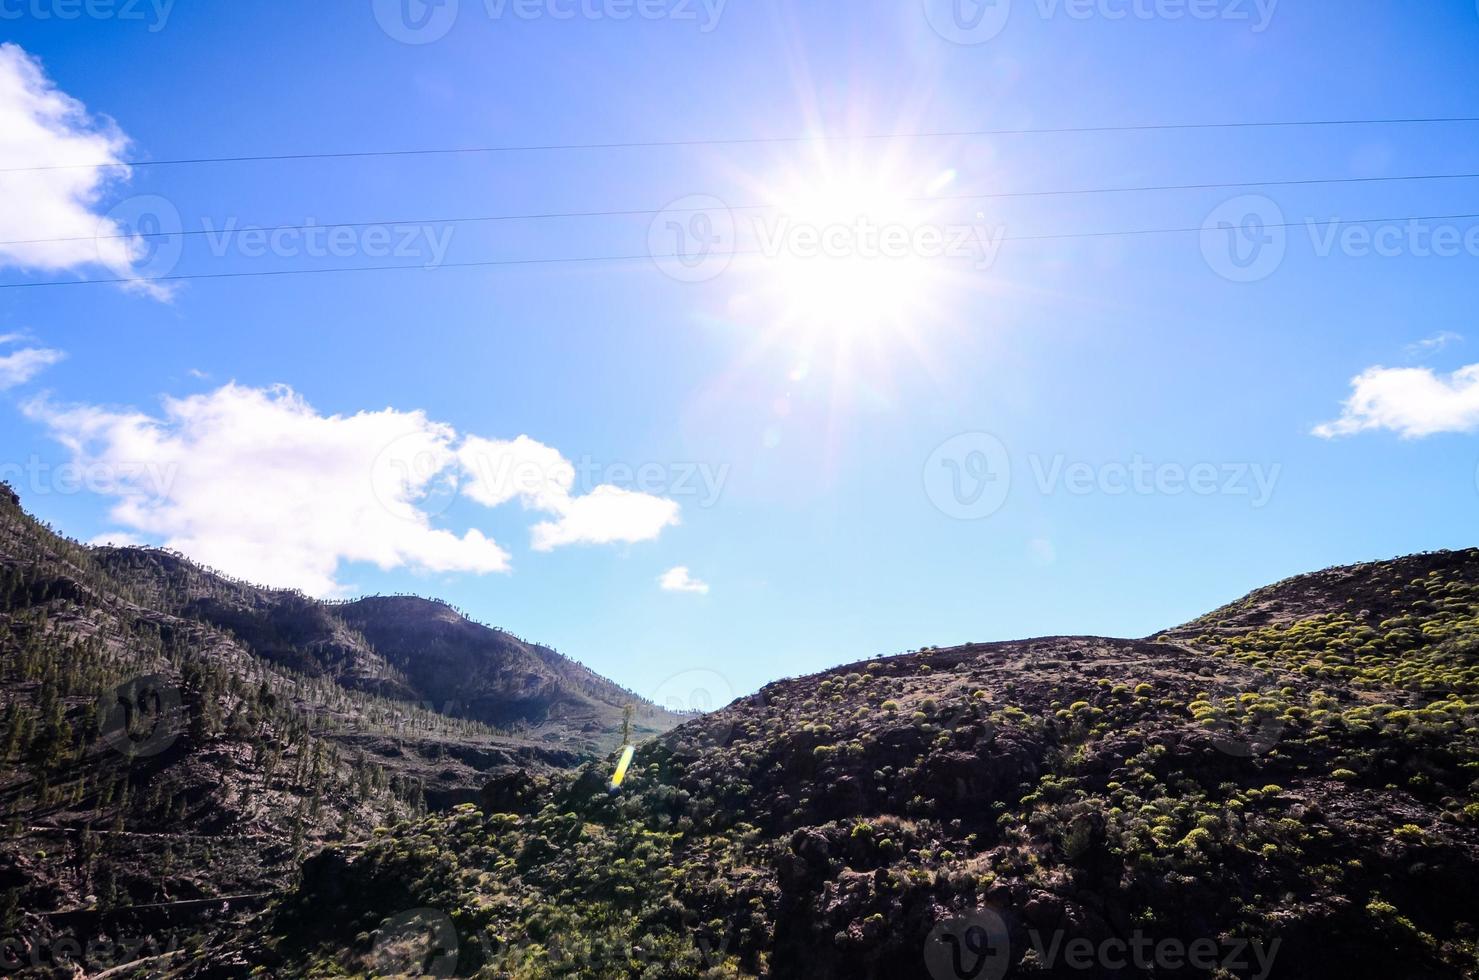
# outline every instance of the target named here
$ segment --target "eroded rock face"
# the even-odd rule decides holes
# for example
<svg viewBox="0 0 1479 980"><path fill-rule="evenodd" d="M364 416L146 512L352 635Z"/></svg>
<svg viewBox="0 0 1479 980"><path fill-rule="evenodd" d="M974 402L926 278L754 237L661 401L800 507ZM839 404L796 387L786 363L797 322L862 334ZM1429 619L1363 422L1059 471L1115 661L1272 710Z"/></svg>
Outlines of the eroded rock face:
<svg viewBox="0 0 1479 980"><path fill-rule="evenodd" d="M480 804L484 813L498 813L521 812L528 802L534 798L541 785L532 775L523 770L517 770L499 776L485 784L480 795Z"/></svg>

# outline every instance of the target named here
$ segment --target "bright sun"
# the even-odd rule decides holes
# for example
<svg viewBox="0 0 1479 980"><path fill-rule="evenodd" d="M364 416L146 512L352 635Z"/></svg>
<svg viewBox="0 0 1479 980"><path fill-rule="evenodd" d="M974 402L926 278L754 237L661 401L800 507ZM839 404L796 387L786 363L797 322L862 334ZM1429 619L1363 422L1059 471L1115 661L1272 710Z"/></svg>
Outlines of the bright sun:
<svg viewBox="0 0 1479 980"><path fill-rule="evenodd" d="M952 272L959 273L956 253L966 246L969 227L944 224L929 198L953 178L949 172L924 178L904 176L885 164L870 171L858 165L828 166L823 162L808 173L788 173L761 186L765 206L742 215L750 245L759 257L749 264L754 271L753 290L776 328L814 339L882 341L896 332L912 330L938 309Z"/></svg>

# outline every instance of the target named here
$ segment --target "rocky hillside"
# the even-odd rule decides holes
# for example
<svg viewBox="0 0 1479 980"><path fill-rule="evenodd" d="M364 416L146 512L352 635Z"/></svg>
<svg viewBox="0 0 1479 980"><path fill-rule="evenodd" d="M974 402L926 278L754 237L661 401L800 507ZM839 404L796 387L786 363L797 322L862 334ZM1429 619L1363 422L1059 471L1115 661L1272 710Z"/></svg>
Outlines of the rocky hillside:
<svg viewBox="0 0 1479 980"><path fill-rule="evenodd" d="M688 978L753 977L884 980L1032 977L1362 978L1452 980L1479 975L1473 883L1479 880L1479 550L1337 569L1280 583L1193 623L1141 641L1072 636L921 651L782 682L644 745L621 792L606 792L609 761L566 774L509 777L491 784L481 803L383 828L366 847L328 849L306 863L300 887L256 922L252 937L210 956L185 954L168 961L180 975Z"/></svg>
<svg viewBox="0 0 1479 980"><path fill-rule="evenodd" d="M478 798L490 779L510 771L539 773L601 756L619 741L623 706L634 704L636 731L654 735L679 721L558 654L465 619L443 604L400 596L335 605L227 580L172 554L142 549L92 549L58 536L26 515L12 492L0 486L0 821L0 937L8 937L0 968L57 966L72 940L117 943L113 959L187 936L201 943L295 882L302 860L330 841L342 845L370 838L376 829ZM149 938L137 949L119 937Z"/></svg>
<svg viewBox="0 0 1479 980"><path fill-rule="evenodd" d="M157 550L98 548L91 553L95 562L109 574L144 592L153 608L230 633L257 658L306 676L327 679L340 687L419 704L442 714L506 728L577 751L605 751L613 747L625 705L638 704L637 731L650 735L670 728L674 720L644 703L643 699L548 648L522 641L506 632L468 620L443 602L411 596L371 597L344 603L323 603L294 592L266 590L205 571L181 557Z"/></svg>

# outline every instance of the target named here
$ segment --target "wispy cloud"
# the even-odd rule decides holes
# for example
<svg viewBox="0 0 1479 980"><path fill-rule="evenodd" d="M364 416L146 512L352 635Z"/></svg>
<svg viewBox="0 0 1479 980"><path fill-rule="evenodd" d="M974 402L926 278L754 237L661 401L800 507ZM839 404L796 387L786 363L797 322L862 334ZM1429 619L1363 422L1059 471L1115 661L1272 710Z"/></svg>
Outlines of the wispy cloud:
<svg viewBox="0 0 1479 980"><path fill-rule="evenodd" d="M64 359L66 355L61 351L52 349L30 347L0 355L0 390L6 390L28 382L42 371ZM20 335L11 334L0 337L0 347L22 339Z"/></svg>
<svg viewBox="0 0 1479 980"><path fill-rule="evenodd" d="M1443 376L1427 368L1398 368L1372 367L1352 380L1352 393L1346 401L1340 418L1316 427L1312 433L1326 439L1375 430L1390 430L1408 438L1418 438L1441 433L1466 433L1479 430L1479 364L1473 364Z"/></svg>
<svg viewBox="0 0 1479 980"><path fill-rule="evenodd" d="M700 594L706 594L710 593L710 587L707 583L693 577L688 566L676 566L662 574L658 579L661 590L673 592Z"/></svg>
<svg viewBox="0 0 1479 980"><path fill-rule="evenodd" d="M1406 349L1407 355L1411 358L1421 358L1441 351L1450 345L1460 343L1464 340L1464 336L1452 331L1443 331L1408 345Z"/></svg>
<svg viewBox="0 0 1479 980"><path fill-rule="evenodd" d="M565 545L631 543L655 539L666 527L679 523L679 505L673 500L603 484L578 497L573 491L576 474L575 466L558 451L523 434L514 440L492 440L469 436L460 447L458 457L467 481L463 491L472 499L491 508L518 499L525 508L550 514L556 519L542 522L532 528L532 547L538 551L549 551Z"/></svg>

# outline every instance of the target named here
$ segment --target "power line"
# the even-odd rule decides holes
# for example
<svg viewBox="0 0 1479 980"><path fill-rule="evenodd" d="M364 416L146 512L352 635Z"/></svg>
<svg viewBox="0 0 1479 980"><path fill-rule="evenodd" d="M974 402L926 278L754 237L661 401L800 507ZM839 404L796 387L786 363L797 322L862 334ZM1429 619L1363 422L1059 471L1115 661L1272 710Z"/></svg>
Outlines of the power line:
<svg viewBox="0 0 1479 980"><path fill-rule="evenodd" d="M1479 179L1479 173L1442 174L1248 181L1075 189L1055 189L959 195L939 195L902 198L904 203L942 203L966 201L1198 190L1213 190L1473 179ZM271 232L391 226L477 223L572 218L652 216L662 214L700 213L720 209L706 207L542 212L477 216L461 216L313 224L281 225L260 229ZM233 233L237 228L215 228L111 235L0 241L0 246L55 244L73 242L168 238ZM772 210L782 208L777 204L724 205L730 211Z"/></svg>
<svg viewBox="0 0 1479 980"><path fill-rule="evenodd" d="M1350 127L1355 126L1460 124L1479 123L1479 117L1416 117L1380 119L1338 119L1290 121L1156 124L1073 127L894 132L855 134L812 134L787 136L513 145L248 155L100 162L9 168L0 168L0 173L40 172L58 170L235 163L445 155L594 150L790 144L813 142L833 142L976 137L1183 131Z"/></svg>
<svg viewBox="0 0 1479 980"><path fill-rule="evenodd" d="M719 257L759 256L766 254L758 249L747 250L715 251L702 254L678 253L528 258L441 263L436 265L414 264L358 266L306 269L256 270L243 272L193 273L146 277L127 277L87 280L58 280L30 283L0 283L0 289L11 289L141 283L165 283L194 280L300 276L325 274L414 270L432 271L475 268L548 265ZM1106 238L1205 232L1206 227L1165 228L1018 236L1003 236L998 242L1019 242ZM1333 224L1352 225L1424 221L1479 220L1479 213L1351 219L1337 219ZM1263 224L1262 229L1287 229L1301 226L1300 221Z"/></svg>

